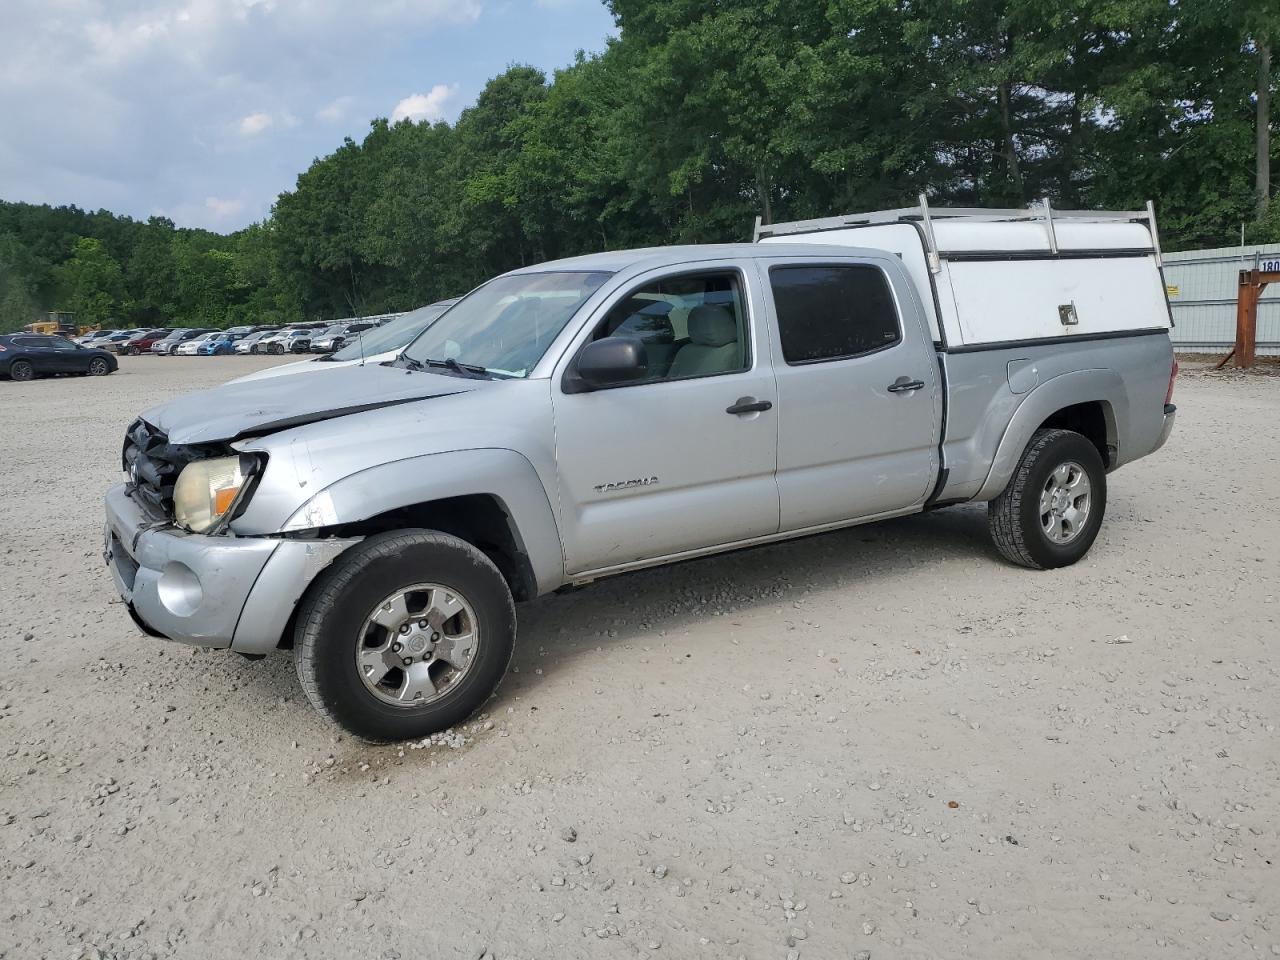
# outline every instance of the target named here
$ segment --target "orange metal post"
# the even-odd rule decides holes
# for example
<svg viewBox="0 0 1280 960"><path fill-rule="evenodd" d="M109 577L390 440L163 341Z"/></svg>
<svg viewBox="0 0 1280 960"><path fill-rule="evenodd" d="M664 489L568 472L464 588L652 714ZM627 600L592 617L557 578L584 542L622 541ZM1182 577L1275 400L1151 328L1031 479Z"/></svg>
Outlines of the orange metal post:
<svg viewBox="0 0 1280 960"><path fill-rule="evenodd" d="M1232 351L1219 367L1234 355L1236 368L1243 369L1253 368L1256 358L1257 320L1258 304L1263 291L1272 282L1280 282L1280 271L1241 270L1239 276L1237 307L1237 325L1235 345Z"/></svg>

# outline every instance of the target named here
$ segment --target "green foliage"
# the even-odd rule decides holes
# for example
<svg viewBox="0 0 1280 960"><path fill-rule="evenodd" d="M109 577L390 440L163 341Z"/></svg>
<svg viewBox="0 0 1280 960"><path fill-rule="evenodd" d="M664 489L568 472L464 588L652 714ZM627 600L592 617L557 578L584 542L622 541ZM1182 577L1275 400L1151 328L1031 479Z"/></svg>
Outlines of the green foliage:
<svg viewBox="0 0 1280 960"><path fill-rule="evenodd" d="M1047 196L1058 206L1135 209L1155 199L1166 249L1232 244L1244 223L1253 239L1280 239L1278 204L1258 205L1254 162L1260 49L1280 47L1280 5L1270 0L715 0L607 0L620 32L599 55L582 55L552 76L515 64L491 81L455 124L374 121L362 141L347 140L300 174L293 188L280 195L268 221L224 237L154 218L144 224L107 213L0 203L0 330L29 320L34 311L61 308L125 324L219 325L331 317L403 309L462 292L494 274L526 264L607 248L747 239L755 216L771 221L911 204L922 191L939 203L1014 207Z"/></svg>
<svg viewBox="0 0 1280 960"><path fill-rule="evenodd" d="M123 272L118 262L109 254L100 239L81 237L72 244L72 257L58 268L59 286L62 294L61 301L76 314L78 322L86 325L105 326L117 325L125 313Z"/></svg>

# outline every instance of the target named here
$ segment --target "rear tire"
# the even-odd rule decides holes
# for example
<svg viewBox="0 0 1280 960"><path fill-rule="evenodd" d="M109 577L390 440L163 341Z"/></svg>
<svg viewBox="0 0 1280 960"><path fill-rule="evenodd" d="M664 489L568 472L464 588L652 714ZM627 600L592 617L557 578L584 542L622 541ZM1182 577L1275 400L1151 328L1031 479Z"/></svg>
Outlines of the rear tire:
<svg viewBox="0 0 1280 960"><path fill-rule="evenodd" d="M417 739L461 723L484 704L503 678L513 651L516 627L514 605L508 585L495 565L474 546L456 537L434 531L402 530L372 536L345 553L313 583L299 610L294 645L295 666L305 694L322 716L369 743ZM434 638L440 643L417 653L422 658L402 670L399 656L412 656L411 641ZM412 700L410 679L423 672L432 679L417 685L419 700ZM469 634L473 638L465 645L450 645L450 638ZM462 612L440 621L440 611L457 606ZM420 612L397 615L383 613L396 607ZM398 636L406 642L391 652ZM388 604L403 595L411 601ZM417 628L431 621L424 635ZM374 622L375 614L387 624Z"/></svg>
<svg viewBox="0 0 1280 960"><path fill-rule="evenodd" d="M35 371L33 366L29 361L21 360L15 360L10 367L10 377L13 381L26 382L34 379L35 375Z"/></svg>
<svg viewBox="0 0 1280 960"><path fill-rule="evenodd" d="M1091 442L1076 432L1057 429L1040 429L1034 434L1005 489L988 504L988 520L992 539L1001 555L1014 564L1033 569L1053 569L1074 564L1088 552L1100 530L1106 507L1106 475L1102 457Z"/></svg>

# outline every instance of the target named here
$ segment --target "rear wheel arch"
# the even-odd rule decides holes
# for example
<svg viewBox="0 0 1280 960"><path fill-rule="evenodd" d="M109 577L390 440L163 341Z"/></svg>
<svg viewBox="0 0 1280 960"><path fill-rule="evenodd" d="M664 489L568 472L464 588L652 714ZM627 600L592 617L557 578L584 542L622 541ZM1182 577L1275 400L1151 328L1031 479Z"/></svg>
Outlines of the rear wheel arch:
<svg viewBox="0 0 1280 960"><path fill-rule="evenodd" d="M1119 451L1119 443L1114 409L1111 403L1105 400L1091 400L1062 407L1044 419L1036 430L1060 429L1078 433L1090 441L1097 450L1104 464L1108 469L1116 464Z"/></svg>
<svg viewBox="0 0 1280 960"><path fill-rule="evenodd" d="M1046 381L1031 391L1013 413L996 448L986 479L973 500L989 501L998 496L1008 483L1037 431L1044 429L1067 429L1086 437L1097 449L1105 467L1109 469L1118 464L1123 444L1122 423L1128 412L1125 386L1118 373L1109 369L1089 369L1069 372Z"/></svg>

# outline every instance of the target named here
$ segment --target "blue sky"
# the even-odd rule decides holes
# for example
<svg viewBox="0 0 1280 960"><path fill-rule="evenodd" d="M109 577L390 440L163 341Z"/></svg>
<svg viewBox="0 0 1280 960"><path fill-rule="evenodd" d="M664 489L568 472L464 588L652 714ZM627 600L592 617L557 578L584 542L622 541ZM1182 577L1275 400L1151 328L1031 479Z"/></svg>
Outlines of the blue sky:
<svg viewBox="0 0 1280 960"><path fill-rule="evenodd" d="M165 215L181 225L230 231L266 216L275 197L316 157L330 152L348 135L359 141L374 116L452 121L479 93L487 79L514 63L529 63L548 72L570 63L576 50L599 51L615 28L602 0L0 0L0 163L0 199L103 208L137 217Z"/></svg>

